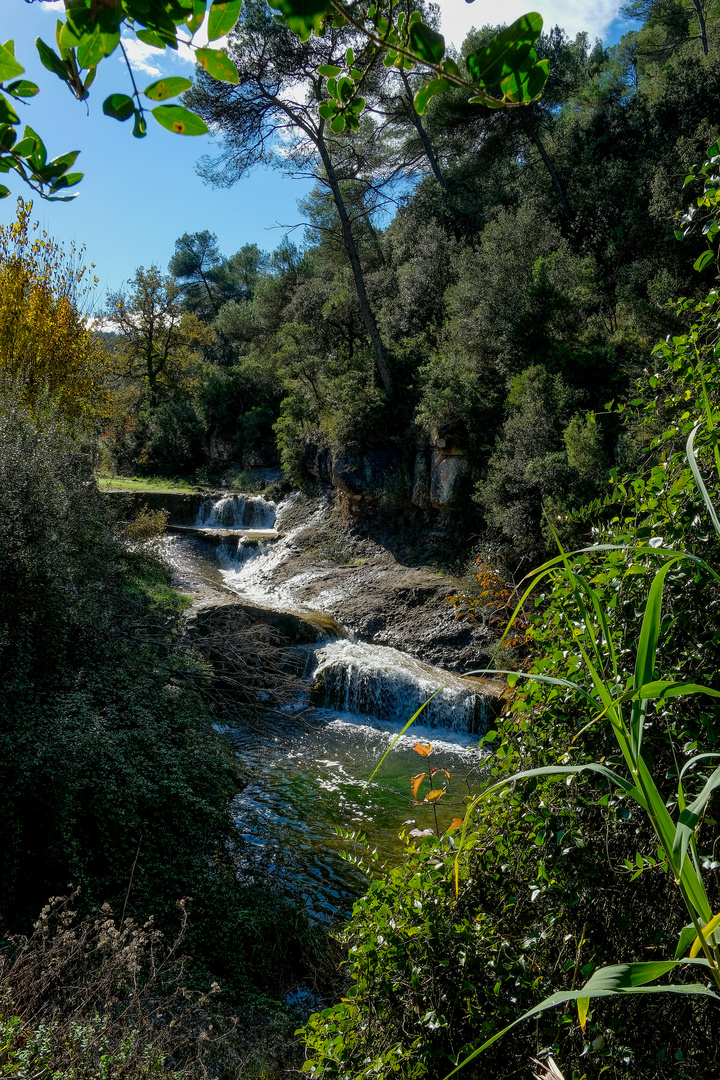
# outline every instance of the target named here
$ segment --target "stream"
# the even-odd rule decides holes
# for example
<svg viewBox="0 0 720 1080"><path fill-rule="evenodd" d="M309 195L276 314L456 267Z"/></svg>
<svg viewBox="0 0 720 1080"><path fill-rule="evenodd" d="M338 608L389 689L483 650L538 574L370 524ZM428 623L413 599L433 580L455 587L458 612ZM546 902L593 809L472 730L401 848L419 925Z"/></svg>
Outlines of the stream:
<svg viewBox="0 0 720 1080"><path fill-rule="evenodd" d="M266 731L234 729L226 731L250 781L232 804L239 835L238 854L245 875L268 875L303 902L313 917L329 923L348 916L355 898L367 888L367 879L340 854L350 846L334 832L338 828L362 831L378 854L378 863L397 861L403 851L400 829L445 830L463 811L463 797L478 786L485 764L477 743L486 730L497 686L443 671L394 648L337 635L306 647L302 698L286 707L287 721L269 715ZM317 593L310 608L297 595L314 571L290 574L297 532L313 528L313 511L298 524L292 495L277 505L259 496L233 496L208 499L201 505L194 525L168 537L167 551L181 584L207 596L229 591L259 606L301 614L326 613L343 600L334 588ZM444 786L426 776L415 806L409 779L435 767L451 774L435 812L432 805L421 801L430 789ZM431 698L407 733L398 739L402 727ZM391 744L392 748L371 783L367 782ZM413 748L418 743L431 754L424 757ZM283 566L282 583L275 580L279 566Z"/></svg>

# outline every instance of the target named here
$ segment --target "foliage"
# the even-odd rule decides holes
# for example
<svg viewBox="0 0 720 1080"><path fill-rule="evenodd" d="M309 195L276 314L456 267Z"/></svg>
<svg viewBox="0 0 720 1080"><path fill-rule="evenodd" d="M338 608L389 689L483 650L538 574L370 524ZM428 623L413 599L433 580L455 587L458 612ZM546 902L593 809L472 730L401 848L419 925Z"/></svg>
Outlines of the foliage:
<svg viewBox="0 0 720 1080"><path fill-rule="evenodd" d="M625 471L614 469L609 492L575 515L592 526L594 547L555 558L528 577L529 588L520 598L524 632L534 646L530 667L522 677L508 672L516 698L486 741L496 753L490 782L471 803L462 834L442 840L425 857L438 876L422 893L421 849L409 852L407 864L377 885L377 905L358 906L348 933L354 989L344 1002L312 1018L305 1031L310 1074L349 1078L362 1066L372 1076L395 1068L403 1075L480 1075L528 1060L539 1045L551 1050L578 1077L595 1063L612 1076L670 1076L679 1061L682 1076L704 1076L704 1048L717 1040L718 1009L696 1003L679 1026L679 1011L659 997L711 996L718 983L716 817L711 799L720 779L711 749L717 742L717 580L718 529L714 507L720 476L715 428L718 419L717 294L705 301L680 301L678 315L693 325L655 348L659 370L643 379L637 398L623 407ZM457 1007L432 1034L419 1030L428 1005L453 984L461 966L469 987L447 994ZM456 962L448 934L476 931L472 951ZM518 1028L511 1048L500 1036L532 1016L537 1036ZM581 463L585 425L578 425L567 445ZM423 938L429 955L413 957L408 938ZM701 980L676 975L687 964L697 965ZM594 1001L622 994L622 1009ZM544 1010L571 1008L555 1023ZM406 956L415 979L402 980ZM480 969L468 976L468 954ZM657 981L673 971L673 985ZM447 895L454 878L457 900Z"/></svg>
<svg viewBox="0 0 720 1080"><path fill-rule="evenodd" d="M40 228L39 223L31 224L32 203L18 199L17 221L8 226L0 226L0 378L5 389L15 387L29 406L38 412L49 402L71 420L86 419L94 414L104 401L104 356L93 336L82 308L98 279L89 279L88 268L80 263L85 252L72 246L68 254Z"/></svg>
<svg viewBox="0 0 720 1080"><path fill-rule="evenodd" d="M84 909L108 902L143 922L153 913L160 929L173 932L178 917L176 901L184 896L193 896L193 917L187 935L194 979L206 986L215 978L250 1011L282 996L322 951L321 940L298 909L260 884L246 886L239 880L230 841L237 835L228 804L243 782L234 754L214 728L204 694L213 685L211 668L183 643L181 616L186 603L171 588L167 569L113 527L110 507L92 480L92 458L86 446L69 435L61 421L46 412L40 424L26 413L18 399L5 398L0 416L0 678L3 690L0 712L0 811L7 826L0 858L3 884L0 917L8 931L24 931L46 899L69 881L82 887ZM236 680L252 669L254 653L247 664L233 668Z"/></svg>

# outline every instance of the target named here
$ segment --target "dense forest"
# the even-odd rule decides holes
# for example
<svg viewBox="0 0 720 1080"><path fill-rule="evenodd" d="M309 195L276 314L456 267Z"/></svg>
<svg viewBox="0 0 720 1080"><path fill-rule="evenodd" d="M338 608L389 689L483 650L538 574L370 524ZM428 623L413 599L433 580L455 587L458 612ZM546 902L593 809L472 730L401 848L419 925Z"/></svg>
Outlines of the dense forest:
<svg viewBox="0 0 720 1080"><path fill-rule="evenodd" d="M551 61L543 98L525 109L499 111L466 104L460 93L435 98L422 118L413 109L411 75L383 68L357 133L313 129L316 68L338 49L338 42L315 38L302 46L260 3L247 4L230 48L241 77L237 88L202 77L188 99L217 132L220 152L202 163L203 174L214 184L231 185L260 163L317 180L300 209L302 228L289 234L271 254L249 245L229 257L216 235L182 235L167 271L140 268L124 294L111 298L104 327L112 333L117 386L103 439L113 470L218 475L229 465L280 465L293 486L331 478L333 458L360 474L368 452L392 452L358 491L383 489L398 502L428 504L415 463L438 448L458 455L457 480L437 504L461 513L473 533L484 526L502 547L529 562L542 550L540 505L572 509L601 492L621 431L604 406L627 395L656 340L679 326L668 298L703 290L691 266L705 244L699 233L681 244L674 237L675 216L695 192L682 189L684 177L718 133L718 56L702 50L690 5L652 4L644 27L611 49L553 28L538 40L538 53ZM488 27L464 42L466 56L494 33ZM153 324L172 312L166 339L153 340Z"/></svg>
<svg viewBox="0 0 720 1080"><path fill-rule="evenodd" d="M87 319L91 283L77 260L32 225L32 205L20 200L16 224L0 229L0 803L5 828L0 853L0 1077L196 1079L309 1075L327 1080L537 1076L542 1080L715 1080L720 1062L720 838L713 800L718 737L720 491L717 257L720 146L720 28L717 5L699 0L638 0L623 10L636 27L612 48L550 28L535 43L550 72L542 96L523 108L490 109L452 88L418 109L419 73L377 64L363 83L366 109L344 130L323 120L326 79L340 53L360 66L367 43L351 23L302 40L260 0L247 0L227 44L239 81L219 83L200 68L184 100L213 129L216 151L199 166L210 184L230 186L259 166L313 179L297 225L271 253L248 244L232 255L209 230L180 236L167 269L147 266ZM466 816L438 837L404 835L405 858L374 870L347 926L319 927L296 900L240 862L231 801L246 781L224 732L236 722L266 724L289 678L276 635L247 625L233 640L192 638L162 550L163 515L145 509L133 517L98 491L95 475L187 478L211 488L331 492L340 527L350 533L385 515L390 530L441 535L448 570L471 564L453 601L459 618L486 624L494 634L494 666L507 680L502 713L481 741L492 762L484 790L469 790ZM479 54L502 28L486 27L469 35L455 64ZM315 1013L304 1017L286 996L296 986L311 987ZM363 834L347 832L350 859L373 861Z"/></svg>

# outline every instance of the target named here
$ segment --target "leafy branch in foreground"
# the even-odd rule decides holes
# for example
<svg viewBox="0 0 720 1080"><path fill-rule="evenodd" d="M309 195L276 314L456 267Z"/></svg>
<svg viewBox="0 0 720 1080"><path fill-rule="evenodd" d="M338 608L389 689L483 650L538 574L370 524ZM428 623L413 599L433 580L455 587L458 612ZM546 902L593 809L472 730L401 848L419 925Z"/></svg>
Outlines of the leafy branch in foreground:
<svg viewBox="0 0 720 1080"><path fill-rule="evenodd" d="M415 93L414 108L422 115L432 97L458 87L468 92L470 102L493 108L527 105L540 96L548 76L549 60L538 61L534 46L542 30L543 20L536 12L521 17L465 60L466 72L447 52L444 36L423 21L420 12L395 11L399 0L359 7L341 0L268 0L288 26L304 40L312 33L324 34L328 26L352 25L369 41L362 68L356 68L353 49L346 50L345 66L329 65L318 70L326 81L327 99L320 106L320 114L336 133L357 129L366 102L361 92L366 78L378 61L406 72L421 66L432 78ZM36 44L42 64L65 84L77 100L87 101L99 64L120 49L128 70L132 91L112 93L103 102L103 113L119 121L133 119L132 134L140 139L146 135L148 110L163 128L182 135L204 135L209 130L202 118L181 104L167 102L191 87L191 80L178 77L162 78L141 89L123 43L122 31L155 48L177 50L181 45L193 49L197 61L212 78L237 86L239 73L225 51L214 44L229 34L240 16L241 0L121 0L101 5L92 0L66 0L65 21L57 21L55 48L38 38ZM49 162L41 137L28 126L18 142L19 119L10 99L35 95L39 87L18 78L25 71L14 56L14 42L0 46L0 172L14 171L44 198L73 198L59 193L81 181L82 174L69 172L79 152L68 153ZM199 46L193 38L205 24L210 47ZM10 192L0 184L0 199Z"/></svg>
<svg viewBox="0 0 720 1080"><path fill-rule="evenodd" d="M540 96L548 76L549 60L538 61L534 46L542 31L543 19L537 12L523 15L491 40L489 44L465 58L466 72L447 51L444 35L422 21L421 12L397 10L400 0L370 4L361 8L343 0L268 0L270 6L278 10L288 25L304 40L312 33L323 35L329 26L337 28L350 24L369 40L365 68L356 68L353 50L348 49L345 67L327 65L318 72L327 79L328 100L320 106L321 116L331 123L333 131L357 130L365 102L362 93L363 82L380 58L387 67L395 67L404 72L420 67L433 77L415 93L414 106L419 115L424 113L432 97L458 87L470 93L469 102L492 108L515 107L529 104Z"/></svg>

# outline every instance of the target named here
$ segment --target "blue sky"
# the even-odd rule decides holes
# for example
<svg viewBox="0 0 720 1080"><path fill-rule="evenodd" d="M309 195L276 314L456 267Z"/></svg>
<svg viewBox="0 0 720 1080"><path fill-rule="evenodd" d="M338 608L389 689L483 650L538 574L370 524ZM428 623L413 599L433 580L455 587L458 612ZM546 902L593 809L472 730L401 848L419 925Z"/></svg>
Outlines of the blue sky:
<svg viewBox="0 0 720 1080"><path fill-rule="evenodd" d="M104 291L120 288L138 266L155 263L165 268L180 234L208 229L218 235L221 250L229 256L245 243L255 243L267 250L276 247L289 227L301 219L295 202L309 190L310 183L262 168L228 190L205 186L194 170L199 157L213 149L210 137L184 137L170 134L150 119L146 139L133 139L129 123L122 124L102 115L102 101L111 92L127 92L125 69L116 55L101 65L87 105L75 101L60 80L41 66L33 43L37 35L53 45L58 12L48 3L2 0L2 40L15 39L17 59L25 66L26 76L39 84L42 92L21 110L21 119L41 133L51 157L72 150L82 151L75 167L85 173L77 199L68 204L48 204L36 197L33 216L62 243L84 244L100 282L96 301L102 307ZM581 0L554 0L538 5L547 26L560 24L572 35L583 29L611 44L626 28L618 17L619 4L611 0L599 0L591 5ZM445 36L459 44L472 25L508 22L530 9L527 0L440 0ZM161 75L192 75L191 60L172 55L166 57L138 43L133 61L144 69L145 85ZM14 194L0 202L0 222L7 223L15 217L15 194L28 194L21 182L14 183L7 181Z"/></svg>

